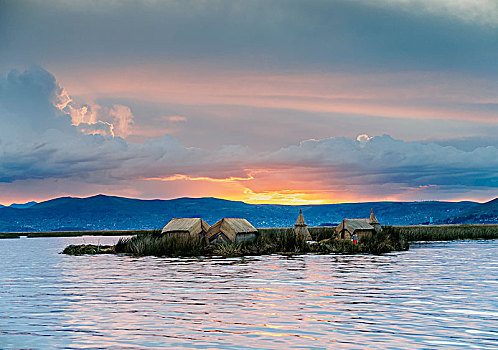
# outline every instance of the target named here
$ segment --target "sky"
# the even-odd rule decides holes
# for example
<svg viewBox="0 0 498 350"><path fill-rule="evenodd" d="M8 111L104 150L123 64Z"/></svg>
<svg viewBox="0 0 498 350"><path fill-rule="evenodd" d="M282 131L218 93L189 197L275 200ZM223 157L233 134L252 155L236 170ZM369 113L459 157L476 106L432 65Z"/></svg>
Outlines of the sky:
<svg viewBox="0 0 498 350"><path fill-rule="evenodd" d="M498 3L494 0L280 0L84 1L0 0L0 204L39 201L62 196L88 196L100 193L138 198L214 197L256 203L309 204L369 201L467 200L484 201L498 197Z"/></svg>

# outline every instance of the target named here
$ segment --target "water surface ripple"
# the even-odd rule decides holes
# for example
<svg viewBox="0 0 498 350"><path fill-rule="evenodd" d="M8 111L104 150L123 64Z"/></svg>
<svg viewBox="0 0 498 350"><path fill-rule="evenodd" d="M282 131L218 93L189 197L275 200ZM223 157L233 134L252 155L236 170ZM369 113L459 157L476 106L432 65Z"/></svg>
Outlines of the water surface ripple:
<svg viewBox="0 0 498 350"><path fill-rule="evenodd" d="M113 243L117 237L74 237L70 238L28 238L0 240L0 348L101 348L140 349L147 348L280 349L284 348L331 349L437 349L498 349L498 241L467 241L413 245L409 251L381 256L311 255L287 257L277 255L228 259L213 258L199 259L139 258L109 255L76 257L57 254L67 245L73 243Z"/></svg>

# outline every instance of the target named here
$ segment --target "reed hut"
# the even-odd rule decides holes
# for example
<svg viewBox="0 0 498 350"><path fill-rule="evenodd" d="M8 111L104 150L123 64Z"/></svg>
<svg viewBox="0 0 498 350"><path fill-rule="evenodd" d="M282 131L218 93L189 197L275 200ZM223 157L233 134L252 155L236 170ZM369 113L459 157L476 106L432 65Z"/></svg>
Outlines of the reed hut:
<svg viewBox="0 0 498 350"><path fill-rule="evenodd" d="M258 234L257 229L245 219L237 218L223 218L210 227L206 234L206 240L208 244L215 244L227 242L241 242L251 240L256 238Z"/></svg>
<svg viewBox="0 0 498 350"><path fill-rule="evenodd" d="M370 234L374 234L377 232L381 232L382 228L379 222L375 216L371 208L371 213L369 219L345 219L337 226L336 230L338 234L340 239L350 239L356 233L359 239L360 238L365 235Z"/></svg>
<svg viewBox="0 0 498 350"><path fill-rule="evenodd" d="M312 238L303 217L302 210L300 210L299 215L295 224L294 231L297 236L301 236L302 237L307 241L311 241L313 239Z"/></svg>
<svg viewBox="0 0 498 350"><path fill-rule="evenodd" d="M164 235L177 235L179 236L184 235L188 235L192 236L199 235L204 236L209 229L210 225L200 218L174 218L163 228L161 233Z"/></svg>

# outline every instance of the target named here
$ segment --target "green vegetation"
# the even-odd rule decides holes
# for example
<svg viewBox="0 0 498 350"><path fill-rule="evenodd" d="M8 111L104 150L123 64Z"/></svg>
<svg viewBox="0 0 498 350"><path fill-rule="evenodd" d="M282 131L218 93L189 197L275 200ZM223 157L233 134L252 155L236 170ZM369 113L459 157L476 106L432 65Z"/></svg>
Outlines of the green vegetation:
<svg viewBox="0 0 498 350"><path fill-rule="evenodd" d="M295 234L293 228L264 229L264 234L260 234L255 240L242 242L227 242L220 244L211 246L207 246L204 240L199 236L180 235L180 236L144 234L128 238L121 238L115 246L116 253L125 253L140 256L145 256L149 255L158 256L191 256L214 255L227 256L258 255L276 253L297 253L309 251L307 243Z"/></svg>
<svg viewBox="0 0 498 350"><path fill-rule="evenodd" d="M336 237L337 233L336 232L336 228L335 226L333 227L308 227L308 229L311 235L313 240L317 241L321 241L325 239Z"/></svg>
<svg viewBox="0 0 498 350"><path fill-rule="evenodd" d="M116 253L125 253L140 256L196 256L205 255L205 246L203 238L200 236L180 235L182 236L172 235L159 235L148 233L128 238L121 238L116 245L115 248Z"/></svg>
<svg viewBox="0 0 498 350"><path fill-rule="evenodd" d="M269 228L267 229L259 230L259 235L255 240L242 242L229 242L214 246L209 248L209 252L214 255L228 256L261 255L277 253L282 254L290 254L310 252L309 246L303 237L296 234L292 228Z"/></svg>
<svg viewBox="0 0 498 350"><path fill-rule="evenodd" d="M18 238L21 236L17 233L0 233L0 239L7 238Z"/></svg>
<svg viewBox="0 0 498 350"><path fill-rule="evenodd" d="M400 235L398 231L394 230L390 227L384 227L383 231L372 235L367 235L360 238L357 245L350 240L341 240L335 239L335 237L321 241L320 244L316 245L316 249L321 252L348 253L381 254L393 251L399 251L408 250L409 246L407 241Z"/></svg>
<svg viewBox="0 0 498 350"><path fill-rule="evenodd" d="M137 235L159 233L162 231L160 230L111 230L107 231L64 231L42 232L30 232L18 233L18 235L26 235L30 238L39 237L62 237L87 236L114 236Z"/></svg>
<svg viewBox="0 0 498 350"><path fill-rule="evenodd" d="M470 239L498 239L498 225L482 225L439 225L417 226L387 226L384 228L388 228L396 232L407 241L444 241Z"/></svg>
<svg viewBox="0 0 498 350"><path fill-rule="evenodd" d="M111 246L93 245L89 244L87 245L70 245L66 247L62 253L65 254L72 255L95 254L112 254L116 253L114 248L116 246Z"/></svg>
<svg viewBox="0 0 498 350"><path fill-rule="evenodd" d="M319 241L333 237L336 235L335 227L307 227L311 235L313 240ZM275 233L282 232L282 230L286 230L291 228L275 227L277 228L258 228L258 232L262 235L274 235Z"/></svg>
<svg viewBox="0 0 498 350"><path fill-rule="evenodd" d="M398 231L389 228L378 234L362 237L356 246L349 240L336 240L335 231L331 231L330 228L320 228L314 232L315 237L325 236L329 237L321 241L309 244L302 236L296 234L293 228L268 228L259 230L260 234L255 240L240 242L228 242L208 247L201 236L178 235L158 235L147 233L128 238L121 238L114 247L114 253L123 253L138 256L168 256L172 257L185 256L221 256L226 257L250 255L316 253L320 254L333 253L361 253L380 254L396 250L408 250L408 243L400 236ZM101 252L92 253L91 248L77 249L78 246L70 246L62 253L71 254L96 254Z"/></svg>

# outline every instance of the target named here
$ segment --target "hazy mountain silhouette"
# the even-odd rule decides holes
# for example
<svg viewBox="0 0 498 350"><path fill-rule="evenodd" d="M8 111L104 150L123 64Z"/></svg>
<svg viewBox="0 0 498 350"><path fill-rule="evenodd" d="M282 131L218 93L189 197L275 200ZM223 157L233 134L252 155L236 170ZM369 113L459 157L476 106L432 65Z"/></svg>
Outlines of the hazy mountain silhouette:
<svg viewBox="0 0 498 350"><path fill-rule="evenodd" d="M0 204L0 208L3 208L8 207L13 208L24 209L29 208L38 203L34 201L30 201L32 202L22 203L14 203L8 206L5 206Z"/></svg>
<svg viewBox="0 0 498 350"><path fill-rule="evenodd" d="M457 224L466 223L498 223L498 197L492 200L472 207L446 220L447 223L453 223Z"/></svg>
<svg viewBox="0 0 498 350"><path fill-rule="evenodd" d="M481 205L474 202L440 202L436 201L416 202L375 202L297 206L264 204L259 205L213 198L181 198L169 200L144 200L101 195L84 198L62 197L35 204L28 208L4 207L0 209L0 231L38 231L61 230L102 230L125 229L160 229L173 217L201 217L211 225L222 217L241 217L246 218L257 227L293 226L301 208L307 224L311 226L326 225L335 225L344 218L358 218L369 217L371 207L382 224L417 224L433 222L440 222L459 215Z"/></svg>

